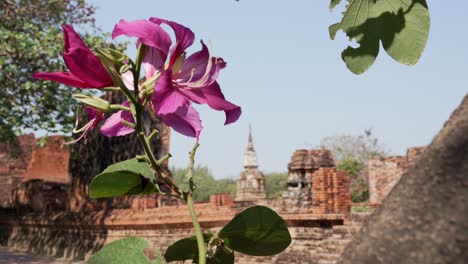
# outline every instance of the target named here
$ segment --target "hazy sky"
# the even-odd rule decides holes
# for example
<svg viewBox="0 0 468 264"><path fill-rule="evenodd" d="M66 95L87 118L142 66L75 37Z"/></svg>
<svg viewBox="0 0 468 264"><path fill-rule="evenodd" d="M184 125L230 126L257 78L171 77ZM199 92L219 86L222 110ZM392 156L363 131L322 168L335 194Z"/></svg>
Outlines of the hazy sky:
<svg viewBox="0 0 468 264"><path fill-rule="evenodd" d="M367 128L373 128L374 135L394 154L404 154L407 147L427 145L468 91L468 40L465 15L468 5L467 1L454 1L450 5L442 1L428 1L431 17L431 29L428 44L422 57L416 66L408 67L393 61L382 49L373 67L363 75L357 76L348 71L339 55L347 45L347 40L342 32L334 42L329 39L327 26L338 21L339 11L329 13L328 1L297 0L293 1L239 0L178 0L162 1L152 0L114 1L94 0L90 2L98 7L96 17L97 25L109 33L120 18L128 20L147 18L153 16L172 20L190 27L196 35L195 45L190 49L190 53L200 48L199 39L211 43L213 54L224 58L228 65L221 73L218 80L227 99L243 107L243 113L239 121L228 126L223 126L225 113L211 110L206 106L196 106L202 117L204 129L201 135L199 152L196 159L197 163L209 166L216 177L237 177L242 170L242 161L247 142L249 123L252 123L254 144L257 151L260 168L263 172L286 171L291 155L296 149L317 147L323 137L345 133L358 134ZM188 164L188 154L195 141L173 132L171 140L172 165L182 167ZM130 54L135 54L132 42Z"/></svg>

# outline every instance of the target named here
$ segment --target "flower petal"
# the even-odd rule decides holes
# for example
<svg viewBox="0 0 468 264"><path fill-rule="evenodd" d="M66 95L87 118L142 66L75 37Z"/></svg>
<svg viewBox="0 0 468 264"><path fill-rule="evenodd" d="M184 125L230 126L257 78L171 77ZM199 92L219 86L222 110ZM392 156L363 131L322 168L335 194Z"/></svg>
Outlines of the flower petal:
<svg viewBox="0 0 468 264"><path fill-rule="evenodd" d="M130 37L137 37L139 41L148 46L154 48L159 49L164 56L164 60L166 58L170 47L172 43L169 34L164 31L158 24L151 22L147 20L142 20L126 21L122 19L116 24L112 33L112 37L113 39L123 34Z"/></svg>
<svg viewBox="0 0 468 264"><path fill-rule="evenodd" d="M221 58L211 57L208 49L206 45L201 40L202 49L188 57L185 61L179 73L175 77L180 84L182 85L194 88L208 86L215 82L221 69L225 68L226 62Z"/></svg>
<svg viewBox="0 0 468 264"><path fill-rule="evenodd" d="M84 109L85 110L87 114L88 120L96 119L97 122L98 122L104 119L104 114L103 112L98 110L91 107L86 106ZM97 123L92 127L94 129L97 125Z"/></svg>
<svg viewBox="0 0 468 264"><path fill-rule="evenodd" d="M179 92L178 89L174 88L172 84L172 74L171 70L165 70L159 78L155 86L155 89L152 95L152 102L155 107L155 111L157 115L162 115L176 112L178 108L182 107L186 107L190 104L188 98Z"/></svg>
<svg viewBox="0 0 468 264"><path fill-rule="evenodd" d="M193 32L188 28L175 22L159 18L151 17L149 20L154 23L159 24L157 25L164 24L170 26L173 30L176 38L176 42L175 46L171 50L171 56L169 64L169 68L171 68L175 62L182 54L185 50L193 44L195 36Z"/></svg>
<svg viewBox="0 0 468 264"><path fill-rule="evenodd" d="M147 80L151 78L156 72L161 70L164 65L165 61L165 55L161 53L161 51L155 48L150 47L145 56L142 62L142 66L144 69L146 74L146 78Z"/></svg>
<svg viewBox="0 0 468 264"><path fill-rule="evenodd" d="M183 93L186 96L192 101L199 104L207 104L213 109L217 110L224 111L226 116L225 125L232 123L238 120L241 114L241 107L233 104L226 100L224 96L221 91L220 87L217 82L215 82L209 86L197 89L181 89L179 93Z"/></svg>
<svg viewBox="0 0 468 264"><path fill-rule="evenodd" d="M202 49L199 51L194 53L187 58L186 59L183 64L180 72L176 76L176 78L181 79L181 82L198 81L205 74L209 59L210 55L207 46L201 41L202 45Z"/></svg>
<svg viewBox="0 0 468 264"><path fill-rule="evenodd" d="M201 121L198 113L193 107L189 106L185 106L177 109L177 111L173 113L164 114L159 116L163 121L167 125L171 127L176 131L184 135L191 137L196 137L198 141L198 139L202 129Z"/></svg>
<svg viewBox="0 0 468 264"><path fill-rule="evenodd" d="M135 130L134 129L123 124L122 120L129 122L134 124L135 122L130 112L122 110L120 110L113 114L108 118L106 120L104 124L100 129L101 133L108 137L121 136L126 135L131 133ZM124 102L123 105L125 106L129 106L128 102Z"/></svg>
<svg viewBox="0 0 468 264"><path fill-rule="evenodd" d="M63 29L65 44L65 53L63 54L63 58L68 68L72 74L86 84L86 87L80 87L83 88L100 88L114 85L113 81L105 68L100 61L91 51L75 31L71 25L64 25Z"/></svg>
<svg viewBox="0 0 468 264"><path fill-rule="evenodd" d="M127 72L121 74L122 80L124 84L128 89L133 91L134 89L134 80L132 71L128 70Z"/></svg>
<svg viewBox="0 0 468 264"><path fill-rule="evenodd" d="M72 74L68 72L37 72L32 75L32 77L36 79L49 80L76 87L81 88L90 88L88 84L84 82L83 81Z"/></svg>

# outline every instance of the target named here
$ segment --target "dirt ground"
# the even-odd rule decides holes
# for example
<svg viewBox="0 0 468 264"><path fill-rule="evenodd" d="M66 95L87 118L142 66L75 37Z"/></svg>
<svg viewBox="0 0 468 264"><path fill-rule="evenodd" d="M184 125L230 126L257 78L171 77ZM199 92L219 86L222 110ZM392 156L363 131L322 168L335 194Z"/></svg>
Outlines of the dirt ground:
<svg viewBox="0 0 468 264"><path fill-rule="evenodd" d="M51 257L34 255L22 252L16 252L4 247L0 247L0 264L58 264L85 264L85 262L74 262L69 260L63 259L59 259Z"/></svg>

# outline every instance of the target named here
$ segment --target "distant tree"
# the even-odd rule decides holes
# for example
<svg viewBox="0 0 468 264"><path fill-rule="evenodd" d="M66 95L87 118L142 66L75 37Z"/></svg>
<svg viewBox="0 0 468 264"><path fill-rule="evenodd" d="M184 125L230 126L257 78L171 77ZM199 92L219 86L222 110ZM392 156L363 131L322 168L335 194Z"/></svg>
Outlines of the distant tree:
<svg viewBox="0 0 468 264"><path fill-rule="evenodd" d="M365 201L369 199L369 193L368 178L367 180L368 175L368 171L363 162L353 157L349 156L341 161L337 165L337 171L347 171L350 178L350 182L351 198L353 202L361 202Z"/></svg>
<svg viewBox="0 0 468 264"><path fill-rule="evenodd" d="M334 157L337 166L337 170L342 171L347 171L350 177L351 198L353 202L362 202L368 200L369 196L368 177L368 172L367 167L368 161L371 157L380 156L386 156L389 152L378 141L378 139L372 135L371 129L366 129L362 135L357 135L343 134L324 138L321 142L322 146L330 150Z"/></svg>
<svg viewBox="0 0 468 264"><path fill-rule="evenodd" d="M64 64L60 56L63 51L63 37L60 25L71 24L78 29L87 29L88 33L82 32L81 34L90 47L103 44L105 40L101 37L94 37L89 33L100 31L96 28L94 17L95 8L82 0L45 1L37 0L0 0L0 7L0 142L9 140L25 129L36 130L41 129L51 133L69 133L73 125L73 116L77 105L71 94L76 92L75 88L67 87L54 82L38 81L31 78L32 73L39 71L64 71Z"/></svg>
<svg viewBox="0 0 468 264"><path fill-rule="evenodd" d="M265 187L267 192L267 196L270 198L277 198L281 196L286 190L286 184L288 176L289 175L285 172L281 173L269 173L265 174Z"/></svg>
<svg viewBox="0 0 468 264"><path fill-rule="evenodd" d="M210 195L224 193L228 193L235 196L236 188L236 181L232 179L215 179L207 166L202 166L200 165L194 168L193 175L194 182L197 188L193 195L193 199L198 202L205 202L209 201ZM172 167L171 169L175 183L185 189L189 187L186 181L186 177L188 169L186 168L178 168Z"/></svg>
<svg viewBox="0 0 468 264"><path fill-rule="evenodd" d="M372 135L372 129L366 129L363 134L359 135L343 134L336 135L334 136L326 137L321 140L321 145L330 150L334 157L335 161L339 162L347 158L352 157L356 159L365 163L372 157L377 156L386 156L389 152L379 142L377 138Z"/></svg>

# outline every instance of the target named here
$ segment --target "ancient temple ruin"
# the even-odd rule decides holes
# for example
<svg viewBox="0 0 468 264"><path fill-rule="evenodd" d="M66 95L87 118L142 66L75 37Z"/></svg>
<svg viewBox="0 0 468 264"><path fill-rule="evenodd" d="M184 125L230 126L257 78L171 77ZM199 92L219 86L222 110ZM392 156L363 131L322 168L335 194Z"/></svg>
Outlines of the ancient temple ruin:
<svg viewBox="0 0 468 264"><path fill-rule="evenodd" d="M141 151L135 137L109 138L96 134L88 138L87 144L80 143L67 148L60 148L63 138L52 136L44 149L35 144L39 141L31 135L21 136L15 145L0 145L0 200L0 223L0 244L39 253L77 259L86 259L105 244L120 238L131 236L145 237L164 249L177 240L192 234L191 219L183 203L175 205L155 195L132 196L103 199L89 199L87 193L90 180L108 165L132 157ZM265 175L260 171L250 129L244 160L244 170L239 177L237 195L234 200L229 194L218 194L210 197L210 203L195 203L196 210L200 215L199 221L205 230L218 230L240 211L253 204L265 205L275 210L285 219L291 231L293 242L288 250L276 256L266 257L255 257L236 254L237 263L333 263L354 234L358 231L366 215L350 213L349 177L346 172L337 172L331 152L325 149L299 150L294 152L288 165L288 178L283 197L270 199L266 196ZM371 185L371 191L386 188L387 172L398 178L402 175L390 169L391 159L370 163L376 185ZM158 158L169 152L169 129L156 121L156 127L161 131L153 146ZM406 159L413 160L417 151L410 150Z"/></svg>
<svg viewBox="0 0 468 264"><path fill-rule="evenodd" d="M330 167L330 168L335 166L333 158L330 151L325 149L315 150L309 150L301 149L295 151L291 158L291 160L288 164L288 170L287 191L283 196L284 198L288 198L292 200L294 204L306 204L311 203L312 195L312 183L313 173L320 168Z"/></svg>
<svg viewBox="0 0 468 264"><path fill-rule="evenodd" d="M253 143L252 136L251 128L249 128L249 134L247 147L246 151L244 155L244 171L240 175L239 179L237 183L237 193L235 201L246 201L257 202L266 199L265 178L262 172L258 168L257 156L255 150Z"/></svg>
<svg viewBox="0 0 468 264"><path fill-rule="evenodd" d="M288 165L288 171L287 190L283 195L281 199L285 209L290 212L335 213L346 213L350 212L351 203L350 196L350 184L347 172L336 170L334 161L331 152L326 149L313 149L309 150L301 149L294 152Z"/></svg>

